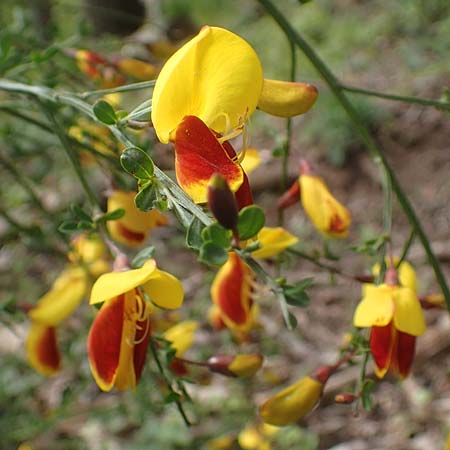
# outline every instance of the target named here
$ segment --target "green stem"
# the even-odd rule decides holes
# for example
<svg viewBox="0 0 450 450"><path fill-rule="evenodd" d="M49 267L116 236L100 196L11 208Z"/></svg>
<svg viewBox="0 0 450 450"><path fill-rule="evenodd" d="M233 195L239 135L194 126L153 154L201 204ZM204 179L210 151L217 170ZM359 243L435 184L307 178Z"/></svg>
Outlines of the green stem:
<svg viewBox="0 0 450 450"><path fill-rule="evenodd" d="M154 87L156 80L147 81L130 84L123 86L121 86L114 88L103 89L91 91L87 91L79 95L80 98L85 99L92 97L100 97L108 94L140 90L149 88Z"/></svg>
<svg viewBox="0 0 450 450"><path fill-rule="evenodd" d="M171 392L175 392L172 387L172 384L166 375L158 354L158 350L153 340L151 338L150 343L150 347L151 351L159 372L163 380L167 387ZM178 410L183 420L187 427L190 427L192 424L188 418L181 402L177 399L175 402Z"/></svg>
<svg viewBox="0 0 450 450"><path fill-rule="evenodd" d="M365 125L360 118L358 113L346 96L337 79L327 66L308 43L293 29L291 25L284 16L274 5L271 0L258 0L278 24L285 34L300 48L316 69L328 85L330 89L347 114L375 162L380 165L382 169L390 180L393 189L402 208L415 232L419 238L426 253L430 264L434 270L435 276L444 296L448 311L450 312L450 292L439 263L431 247L430 243L421 223L416 214L413 207L398 181L396 176L385 157L371 136Z"/></svg>
<svg viewBox="0 0 450 450"><path fill-rule="evenodd" d="M414 229L412 229L408 238L404 245L402 253L398 262L396 265L397 270L407 256L409 252L411 246L416 236Z"/></svg>
<svg viewBox="0 0 450 450"><path fill-rule="evenodd" d="M39 105L49 121L54 126L54 131L58 137L67 156L78 178L93 209L97 208L101 210L101 205L90 187L85 177L75 151L73 149L70 142L65 133L64 130L50 110L44 103L38 100Z"/></svg>
<svg viewBox="0 0 450 450"><path fill-rule="evenodd" d="M403 96L388 94L376 91L364 89L356 87L345 85L339 82L339 87L343 90L348 92L381 98L389 100L402 102L411 104L415 104L425 106L431 106L435 107L440 110L450 111L450 103L437 100L427 99L420 98L411 96Z"/></svg>

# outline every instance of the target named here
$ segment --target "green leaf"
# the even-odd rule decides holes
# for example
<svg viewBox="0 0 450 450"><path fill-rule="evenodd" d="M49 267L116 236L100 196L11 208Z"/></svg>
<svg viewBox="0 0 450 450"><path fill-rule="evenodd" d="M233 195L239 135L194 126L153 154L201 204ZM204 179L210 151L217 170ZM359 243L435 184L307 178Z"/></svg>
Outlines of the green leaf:
<svg viewBox="0 0 450 450"><path fill-rule="evenodd" d="M124 170L139 180L151 180L154 174L154 164L152 160L148 154L141 149L137 147L128 147L122 154L120 158L120 162Z"/></svg>
<svg viewBox="0 0 450 450"><path fill-rule="evenodd" d="M286 147L284 146L279 146L272 150L272 156L277 157L283 157L286 153Z"/></svg>
<svg viewBox="0 0 450 450"><path fill-rule="evenodd" d="M297 328L298 324L297 318L290 312L288 312L288 322L287 324L290 330Z"/></svg>
<svg viewBox="0 0 450 450"><path fill-rule="evenodd" d="M149 183L141 189L134 199L136 207L141 211L146 212L154 208L154 202L158 200L158 192L156 187Z"/></svg>
<svg viewBox="0 0 450 450"><path fill-rule="evenodd" d="M251 238L255 236L263 227L265 223L265 216L263 210L259 207L255 205L251 205L242 209L239 213L238 219L238 223L237 227L239 236L242 240L246 240Z"/></svg>
<svg viewBox="0 0 450 450"><path fill-rule="evenodd" d="M77 225L77 229L86 231L87 230L92 230L96 228L94 223L89 221L79 221Z"/></svg>
<svg viewBox="0 0 450 450"><path fill-rule="evenodd" d="M131 262L131 266L136 269L142 267L146 261L147 261L153 257L155 252L155 247L153 246L148 246L137 253Z"/></svg>
<svg viewBox="0 0 450 450"><path fill-rule="evenodd" d="M100 100L95 103L93 107L93 111L97 119L103 123L107 125L114 125L117 121L117 117L115 111L111 105L105 100Z"/></svg>
<svg viewBox="0 0 450 450"><path fill-rule="evenodd" d="M216 265L222 265L227 261L228 257L228 252L224 248L217 245L212 242L205 242L200 248L199 261L207 264Z"/></svg>
<svg viewBox="0 0 450 450"><path fill-rule="evenodd" d="M371 411L373 407L373 405L372 392L375 387L375 382L372 380L368 379L364 381L364 382L361 393L361 399L363 407L366 411Z"/></svg>
<svg viewBox="0 0 450 450"><path fill-rule="evenodd" d="M125 211L122 207L117 209L106 213L96 218L95 222L97 223L110 221L111 220L117 220L121 218L125 215Z"/></svg>
<svg viewBox="0 0 450 450"><path fill-rule="evenodd" d="M204 242L210 241L220 247L228 249L230 246L231 240L230 233L223 227L217 223L216 223L204 228L201 233L202 238Z"/></svg>
<svg viewBox="0 0 450 450"><path fill-rule="evenodd" d="M81 220L88 222L93 222L93 221L90 215L84 210L79 206L76 204L72 203L70 206L70 210L73 216L78 219Z"/></svg>
<svg viewBox="0 0 450 450"><path fill-rule="evenodd" d="M203 243L202 235L202 231L206 226L196 217L194 217L188 227L186 235L186 242L187 246L195 250L199 250Z"/></svg>
<svg viewBox="0 0 450 450"><path fill-rule="evenodd" d="M65 221L61 223L61 224L58 228L59 231L66 234L70 234L78 230L78 222L76 221Z"/></svg>
<svg viewBox="0 0 450 450"><path fill-rule="evenodd" d="M164 403L167 404L174 403L180 400L181 397L180 394L176 393L177 392L172 391L164 397Z"/></svg>
<svg viewBox="0 0 450 450"><path fill-rule="evenodd" d="M299 282L294 285L286 285L282 286L285 297L288 304L295 306L304 307L308 305L310 300L308 295L304 290L309 287L313 284L313 278L305 278Z"/></svg>

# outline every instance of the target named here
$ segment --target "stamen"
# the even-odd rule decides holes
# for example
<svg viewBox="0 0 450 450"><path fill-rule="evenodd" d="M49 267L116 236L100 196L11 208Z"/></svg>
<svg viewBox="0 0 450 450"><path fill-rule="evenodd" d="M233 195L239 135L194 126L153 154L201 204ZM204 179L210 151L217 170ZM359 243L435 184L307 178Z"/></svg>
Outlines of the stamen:
<svg viewBox="0 0 450 450"><path fill-rule="evenodd" d="M150 321L147 317L147 319L145 323L145 329L140 339L134 341L134 345L136 345L142 343L145 339L150 329ZM143 328L138 328L141 329Z"/></svg>

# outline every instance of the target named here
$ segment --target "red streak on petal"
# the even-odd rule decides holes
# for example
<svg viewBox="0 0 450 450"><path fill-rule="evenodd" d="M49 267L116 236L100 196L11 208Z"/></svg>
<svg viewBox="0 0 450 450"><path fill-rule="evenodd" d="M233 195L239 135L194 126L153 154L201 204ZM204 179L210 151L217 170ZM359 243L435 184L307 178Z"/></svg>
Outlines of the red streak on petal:
<svg viewBox="0 0 450 450"><path fill-rule="evenodd" d="M401 378L405 378L410 372L414 357L415 351L416 337L400 331L397 331L397 345L396 352L397 366L398 372Z"/></svg>
<svg viewBox="0 0 450 450"><path fill-rule="evenodd" d="M100 378L107 384L112 383L119 364L120 350L122 338L122 333L124 317L124 311L125 295L120 295L104 304L98 313L91 327L88 338L88 354L91 364L95 369Z"/></svg>
<svg viewBox="0 0 450 450"><path fill-rule="evenodd" d="M116 224L118 233L119 233L127 240L134 243L140 243L144 241L146 236L145 234L141 232L137 232L133 231L126 227L119 221Z"/></svg>
<svg viewBox="0 0 450 450"><path fill-rule="evenodd" d="M137 322L136 325L137 327L135 337L135 342L137 342L134 347L133 360L134 368L136 379L136 383L138 382L142 373L145 363L147 351L148 346L151 333L150 326L150 318L145 321Z"/></svg>
<svg viewBox="0 0 450 450"><path fill-rule="evenodd" d="M56 340L56 333L54 327L47 327L41 336L41 338L37 345L36 352L37 350L37 357L41 364L52 369L56 371L60 368L61 359Z"/></svg>
<svg viewBox="0 0 450 450"><path fill-rule="evenodd" d="M249 298L242 298L243 284L248 282L248 275L245 265L237 255L233 253L229 256L232 262L232 269L222 281L217 301L217 304L220 309L222 314L226 316L237 325L242 325L246 323L249 318L250 300Z"/></svg>
<svg viewBox="0 0 450 450"><path fill-rule="evenodd" d="M384 369L388 368L391 362L392 350L394 342L394 338L395 330L393 330L392 322L386 326L380 327L375 326L371 328L370 341L370 347L373 358L376 364L380 369Z"/></svg>
<svg viewBox="0 0 450 450"><path fill-rule="evenodd" d="M345 224L341 217L336 213L334 213L330 220L329 228L329 232L337 233L341 233L345 232L346 228Z"/></svg>
<svg viewBox="0 0 450 450"><path fill-rule="evenodd" d="M228 182L241 178L242 174L242 170L239 165L231 160L227 153L226 149L220 144L215 135L200 119L194 116L186 116L177 128L175 138L176 168L176 174L180 186L185 187L192 185L205 183L206 184L214 173L220 173L226 178Z"/></svg>

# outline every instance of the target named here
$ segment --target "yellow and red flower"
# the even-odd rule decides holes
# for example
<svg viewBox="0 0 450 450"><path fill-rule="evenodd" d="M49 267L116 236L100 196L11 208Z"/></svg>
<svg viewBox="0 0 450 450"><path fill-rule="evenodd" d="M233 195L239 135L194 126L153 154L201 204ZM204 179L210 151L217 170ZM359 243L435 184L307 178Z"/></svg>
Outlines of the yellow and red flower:
<svg viewBox="0 0 450 450"><path fill-rule="evenodd" d="M110 391L114 385L118 390L134 389L141 375L145 362L146 352L150 337L150 318L151 305L144 297L144 293L159 307L170 309L178 308L183 303L183 289L181 283L172 275L157 268L155 260L151 259L144 264L140 269L128 270L120 272L112 272L102 275L93 286L90 304L103 304L95 318L88 336L88 354L92 373L99 387L104 391Z"/></svg>
<svg viewBox="0 0 450 450"><path fill-rule="evenodd" d="M148 237L151 231L156 227L166 225L168 222L167 218L157 210L153 209L148 212L143 212L138 209L134 202L135 192L115 191L108 197L107 210L109 212L119 209L124 209L125 213L120 219L108 221L107 224L108 230L114 240L120 243L133 247L143 244Z"/></svg>
<svg viewBox="0 0 450 450"><path fill-rule="evenodd" d="M81 235L72 242L72 251L67 255L71 263L64 269L54 282L51 289L38 301L37 305L28 312L31 324L26 343L26 351L28 362L36 371L45 376L55 375L61 368L61 356L58 348L56 336L57 327L73 313L85 297L90 284L90 277L96 277L109 270L109 264L106 258L106 250L102 242L98 237Z"/></svg>
<svg viewBox="0 0 450 450"><path fill-rule="evenodd" d="M238 193L238 206L242 207L251 202L251 194L246 176L231 145L227 140L241 133L245 126L245 122L257 107L279 115L283 112L288 116L304 112L311 107L317 97L317 91L313 86L302 83L286 83L264 80L261 64L255 52L247 42L233 33L221 28L204 26L198 34L172 55L161 70L154 89L152 101L152 121L159 140L164 143L173 142L175 149L177 181L196 203L206 203L206 186L212 174L218 172L224 176L233 191ZM239 194L239 187L244 191Z"/></svg>
<svg viewBox="0 0 450 450"><path fill-rule="evenodd" d="M353 322L356 327L371 327L370 340L370 348L375 364L375 371L378 377L382 378L389 371L401 379L405 378L410 372L413 361L415 350L416 337L422 335L425 331L425 323L420 303L415 292L407 286L381 284L377 286L367 284L364 288L364 295L355 312Z"/></svg>

